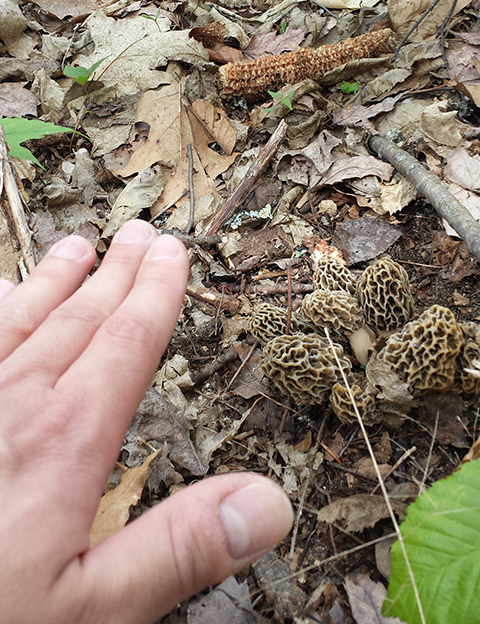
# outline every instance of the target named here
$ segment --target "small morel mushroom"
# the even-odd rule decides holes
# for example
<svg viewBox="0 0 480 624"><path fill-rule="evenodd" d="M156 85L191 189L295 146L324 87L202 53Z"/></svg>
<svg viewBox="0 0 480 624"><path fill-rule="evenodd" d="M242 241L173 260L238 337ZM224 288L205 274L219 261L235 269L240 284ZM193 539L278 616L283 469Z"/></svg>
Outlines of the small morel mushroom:
<svg viewBox="0 0 480 624"><path fill-rule="evenodd" d="M325 327L333 330L338 333L345 332L349 339L353 351L357 359L361 364L365 364L368 358L368 353L373 343L373 336L365 327L363 314L357 298L351 295L346 290L316 290L306 295L302 303L301 312L302 316L309 321L320 331Z"/></svg>
<svg viewBox="0 0 480 624"><path fill-rule="evenodd" d="M263 346L268 342L274 338L285 334L287 321L287 309L277 307L267 303L263 303L256 307L249 319L247 325L247 329L258 342ZM296 314L291 315L289 334L304 333L310 333L314 330L307 323Z"/></svg>
<svg viewBox="0 0 480 624"><path fill-rule="evenodd" d="M364 322L364 317L357 298L342 290L322 290L318 289L306 295L303 300L301 309L301 313L303 317L312 322L315 327L321 330L325 327L330 328L339 333L343 331L350 333L355 331L363 326Z"/></svg>
<svg viewBox="0 0 480 624"><path fill-rule="evenodd" d="M323 255L319 259L315 264L313 276L313 284L315 289L322 290L344 290L354 297L356 294L356 277L350 272L345 263L341 258L330 255Z"/></svg>
<svg viewBox="0 0 480 624"><path fill-rule="evenodd" d="M291 336L282 336L275 338L266 344L263 351L262 366L266 374L281 392L292 397L298 405L313 405L325 402L333 385L342 378L331 346L327 340L315 334L306 335L298 334ZM334 349L337 354L342 368L349 374L351 367L350 361L343 355L343 348L334 342Z"/></svg>
<svg viewBox="0 0 480 624"><path fill-rule="evenodd" d="M475 361L480 360L480 325L473 322L459 324L463 334L463 343L457 361L455 381L452 390L462 391L468 394L475 394L480 391L480 378L468 371L475 370Z"/></svg>
<svg viewBox="0 0 480 624"><path fill-rule="evenodd" d="M407 272L397 263L389 257L384 257L369 266L364 272L358 284L358 292L360 301L365 317L366 322L376 331L383 332L393 332L401 328L412 319L414 312L414 305Z"/></svg>
<svg viewBox="0 0 480 624"><path fill-rule="evenodd" d="M338 383L333 386L330 400L333 410L339 419L343 424L357 422L357 417L347 388L342 383ZM375 400L373 396L366 394L363 388L354 383L351 387L352 394L360 416L362 420L367 426L371 426L380 422L381 418L380 414L375 410Z"/></svg>
<svg viewBox="0 0 480 624"><path fill-rule="evenodd" d="M440 391L445 391L450 388L454 380L456 368L456 359L462 346L463 340L462 331L450 309L437 305L433 305L421 314L417 319L406 324L402 330L390 335L376 356L378 360L382 360L389 365L402 380L407 383L410 391L415 397L427 392Z"/></svg>

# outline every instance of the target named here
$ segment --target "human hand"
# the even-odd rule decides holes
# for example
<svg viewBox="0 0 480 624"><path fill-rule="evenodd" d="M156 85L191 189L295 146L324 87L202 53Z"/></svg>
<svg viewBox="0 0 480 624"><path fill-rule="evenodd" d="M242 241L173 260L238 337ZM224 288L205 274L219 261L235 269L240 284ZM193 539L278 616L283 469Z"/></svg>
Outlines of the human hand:
<svg viewBox="0 0 480 624"><path fill-rule="evenodd" d="M234 573L279 542L289 530L292 517L290 504L280 489L269 480L244 472L208 478L172 496L93 549L89 549L89 530L125 433L173 331L185 291L188 274L188 257L182 244L175 238L159 235L143 221L130 221L118 232L99 270L81 286L95 260L95 249L82 237L70 237L56 244L24 283L12 288L8 282L0 281L0 600L0 623L7 624L139 624L152 622L186 597Z"/></svg>

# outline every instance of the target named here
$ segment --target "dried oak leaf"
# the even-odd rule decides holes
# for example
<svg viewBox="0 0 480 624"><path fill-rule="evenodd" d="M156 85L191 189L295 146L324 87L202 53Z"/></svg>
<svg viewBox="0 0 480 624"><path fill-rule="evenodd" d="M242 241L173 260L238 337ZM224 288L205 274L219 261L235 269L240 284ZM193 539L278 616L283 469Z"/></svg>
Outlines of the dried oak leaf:
<svg viewBox="0 0 480 624"><path fill-rule="evenodd" d="M318 521L330 524L334 523L340 525L346 532L360 532L367 528L371 528L380 520L389 517L389 513L383 496L377 495L372 496L368 494L359 494L348 497L339 499L321 509L318 514ZM392 500L391 503L393 509L402 521L405 515L406 506L402 504Z"/></svg>
<svg viewBox="0 0 480 624"><path fill-rule="evenodd" d="M345 580L345 588L349 597L353 615L357 624L402 624L401 619L390 617L384 617L382 614L382 605L387 593L386 589L382 583L371 580L369 576L365 574L348 575Z"/></svg>

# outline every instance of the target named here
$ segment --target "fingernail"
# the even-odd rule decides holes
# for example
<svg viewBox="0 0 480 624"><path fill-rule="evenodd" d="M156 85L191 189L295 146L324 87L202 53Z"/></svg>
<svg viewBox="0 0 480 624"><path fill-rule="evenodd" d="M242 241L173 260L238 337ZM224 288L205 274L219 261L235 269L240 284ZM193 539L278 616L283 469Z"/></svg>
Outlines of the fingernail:
<svg viewBox="0 0 480 624"><path fill-rule="evenodd" d="M228 549L232 557L238 559L271 549L283 539L289 531L293 522L293 512L289 500L280 488L271 483L254 483L243 488L230 495L222 501L219 510L220 517L226 534Z"/></svg>
<svg viewBox="0 0 480 624"><path fill-rule="evenodd" d="M50 250L50 254L56 257L66 259L75 260L79 260L91 251L91 246L86 239L80 236L73 235L63 239L54 245Z"/></svg>
<svg viewBox="0 0 480 624"><path fill-rule="evenodd" d="M157 260L170 259L176 256L180 250L182 243L175 237L168 235L162 235L153 241L145 257L146 260Z"/></svg>
<svg viewBox="0 0 480 624"><path fill-rule="evenodd" d="M123 244L138 244L146 242L154 233L154 229L147 222L137 219L135 220L129 221L123 225L114 237L112 242Z"/></svg>

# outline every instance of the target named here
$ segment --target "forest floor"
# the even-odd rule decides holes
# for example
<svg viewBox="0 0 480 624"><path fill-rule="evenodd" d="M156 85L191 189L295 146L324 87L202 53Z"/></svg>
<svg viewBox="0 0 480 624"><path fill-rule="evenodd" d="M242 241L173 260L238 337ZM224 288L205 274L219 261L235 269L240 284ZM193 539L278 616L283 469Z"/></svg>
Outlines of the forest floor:
<svg viewBox="0 0 480 624"><path fill-rule="evenodd" d="M451 1L440 0L409 37L392 63L394 48L431 2L336 1L323 8L318 0L221 0L217 3L125 0L117 2L2 0L0 6L9 19L0 21L0 117L36 118L82 132L53 134L25 143L43 168L24 159L15 163L26 192L33 250L39 260L54 243L67 234L82 233L96 246L100 261L114 232L129 218L149 219L159 230L176 232L189 245L191 279L181 317L152 386L129 431L108 488L113 490L127 470L146 466L131 519L192 482L212 474L248 469L269 476L285 488L296 512L294 531L276 550L218 588L211 588L182 605L160 621L170 624L277 622L338 624L388 622L377 610L389 578L389 548L395 536L359 424L340 422L329 403L302 407L281 393L261 371L261 348L246 329L255 306L265 302L296 312L310 290L318 250L336 248L356 278L373 262L387 254L407 271L417 315L436 303L451 310L459 323L480 322L480 265L464 244L412 185L368 148L371 134L385 135L425 165L478 219L480 215L480 32L478 0ZM367 429L398 518L423 489L454 471L478 436L478 394L428 393L397 422L378 422ZM263 77L253 80L253 97L229 96L217 73L226 62L258 58L331 44L386 28L392 29L389 50L339 66L329 61L327 77L303 76L299 84L264 86ZM0 230L0 277L17 280L22 256L3 221ZM287 123L286 135L249 184L248 169L259 160L282 119ZM248 189L214 228L211 221L243 181ZM84 67L89 81L81 83L66 67ZM340 339L355 371L363 372L344 339ZM350 499L351 505L340 510L328 505ZM161 451L148 466L147 456L160 447ZM377 600L376 612L364 606ZM194 210L192 214L189 193L193 188Z"/></svg>

